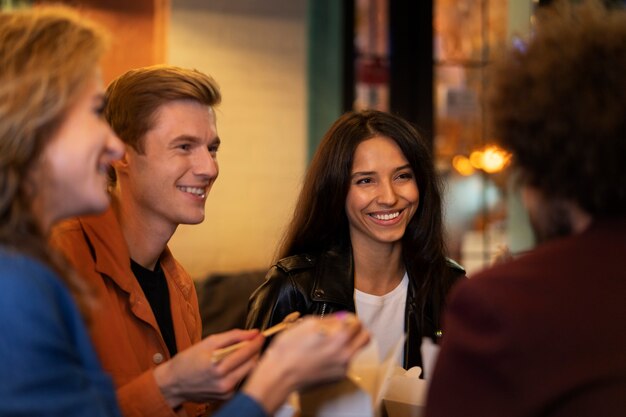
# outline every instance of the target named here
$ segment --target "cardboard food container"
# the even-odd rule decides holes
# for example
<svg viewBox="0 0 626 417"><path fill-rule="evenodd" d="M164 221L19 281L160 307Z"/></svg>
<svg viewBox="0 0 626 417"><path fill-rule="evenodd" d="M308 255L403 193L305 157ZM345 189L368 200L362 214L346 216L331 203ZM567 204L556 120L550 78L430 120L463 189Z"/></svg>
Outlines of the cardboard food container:
<svg viewBox="0 0 626 417"><path fill-rule="evenodd" d="M425 407L428 385L428 381L420 378L422 370L419 366L406 370L397 365L396 359L402 350L404 342L404 338L396 343L382 363L379 358L378 345L373 341L355 357L350 366L347 378L337 382L320 386L292 396L287 404L275 415L279 417L421 417ZM422 343L422 357L427 377L432 374L439 347L426 337Z"/></svg>
<svg viewBox="0 0 626 417"><path fill-rule="evenodd" d="M383 403L388 417L421 417L426 403L427 383L425 380L419 378L421 371L421 367L414 367L406 371L402 368L398 367L390 378L387 388L383 398Z"/></svg>
<svg viewBox="0 0 626 417"><path fill-rule="evenodd" d="M423 414L426 403L429 380L433 373L439 350L439 346L434 343L429 337L422 338L421 349L422 362L424 367L424 379L419 379L422 372L421 367L415 367L405 370L399 367L395 369L389 380L383 399L384 406L388 417L419 417Z"/></svg>
<svg viewBox="0 0 626 417"><path fill-rule="evenodd" d="M399 340L384 361L380 362L377 345L373 341L354 358L350 366L347 378L335 383L327 384L299 393L300 417L382 417L382 400L388 383L396 365L396 360L403 345L403 340Z"/></svg>

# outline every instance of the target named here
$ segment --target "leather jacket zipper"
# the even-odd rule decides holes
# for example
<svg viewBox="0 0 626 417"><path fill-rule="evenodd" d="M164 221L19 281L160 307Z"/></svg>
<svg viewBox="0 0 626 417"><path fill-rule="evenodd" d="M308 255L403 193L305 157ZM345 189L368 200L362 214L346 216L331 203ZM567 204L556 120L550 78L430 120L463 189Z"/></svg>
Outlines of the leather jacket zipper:
<svg viewBox="0 0 626 417"><path fill-rule="evenodd" d="M325 312L327 305L325 302L322 307L322 312L321 310L320 318L323 318L325 314Z"/></svg>

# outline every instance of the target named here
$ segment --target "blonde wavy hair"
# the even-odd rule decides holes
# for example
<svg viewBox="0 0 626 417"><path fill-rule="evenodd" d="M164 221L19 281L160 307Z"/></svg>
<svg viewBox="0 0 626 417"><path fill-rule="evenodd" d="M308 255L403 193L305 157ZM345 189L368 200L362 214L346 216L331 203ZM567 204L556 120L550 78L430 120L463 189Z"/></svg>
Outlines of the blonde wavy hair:
<svg viewBox="0 0 626 417"><path fill-rule="evenodd" d="M92 78L107 44L107 35L102 29L73 10L65 7L54 6L0 13L0 245L6 249L26 254L48 265L59 274L69 287L84 313L89 293L84 283L73 274L62 259L48 248L46 232L41 229L31 210L32 197L37 191L37 184L28 183L29 172L37 162L49 141L60 126L87 83Z"/></svg>

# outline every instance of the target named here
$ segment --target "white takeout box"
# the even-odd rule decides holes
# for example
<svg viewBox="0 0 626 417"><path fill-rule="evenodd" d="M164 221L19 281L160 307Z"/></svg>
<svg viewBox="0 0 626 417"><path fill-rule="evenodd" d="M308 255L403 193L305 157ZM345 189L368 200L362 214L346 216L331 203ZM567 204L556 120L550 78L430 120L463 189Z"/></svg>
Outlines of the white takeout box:
<svg viewBox="0 0 626 417"><path fill-rule="evenodd" d="M377 344L373 341L356 356L351 363L347 378L335 383L327 384L300 393L300 417L380 417L382 413L382 400L391 376L396 366L395 362L403 346L404 339L397 341L384 361L380 362Z"/></svg>
<svg viewBox="0 0 626 417"><path fill-rule="evenodd" d="M425 337L422 341L421 348L422 360L425 371L425 379L420 379L420 375L423 370L419 367L413 367L406 371L400 367L395 368L388 383L383 397L383 401L388 417L419 417L423 414L426 403L429 380L434 370L439 348L430 338Z"/></svg>
<svg viewBox="0 0 626 417"><path fill-rule="evenodd" d="M399 367L394 369L394 373L390 378L383 400L388 417L421 417L426 403L427 383L425 380L419 378L421 371L421 367L414 367L406 371Z"/></svg>
<svg viewBox="0 0 626 417"><path fill-rule="evenodd" d="M384 407L387 417L421 417L425 408L428 386L428 381L434 369L439 347L428 338L424 338L421 346L422 358L426 379L420 379L421 367L415 367L405 371L394 362L403 347L404 340L399 340L384 361L380 363L377 345L373 341L353 360L347 378L338 382L321 386L292 397L285 414L276 414L282 417L297 415L301 417L380 417Z"/></svg>

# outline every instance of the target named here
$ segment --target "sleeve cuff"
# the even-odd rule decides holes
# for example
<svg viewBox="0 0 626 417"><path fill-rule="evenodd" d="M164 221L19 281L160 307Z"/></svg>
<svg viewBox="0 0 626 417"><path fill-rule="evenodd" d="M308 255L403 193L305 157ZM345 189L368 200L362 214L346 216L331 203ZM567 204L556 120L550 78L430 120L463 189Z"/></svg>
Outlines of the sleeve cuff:
<svg viewBox="0 0 626 417"><path fill-rule="evenodd" d="M242 392L239 392L212 417L232 417L236 416L257 417L268 417L267 413L264 410L254 399Z"/></svg>
<svg viewBox="0 0 626 417"><path fill-rule="evenodd" d="M146 416L157 417L176 417L174 410L168 405L159 388L154 377L153 370L148 370L133 380L117 389L118 400L124 417L142 417Z"/></svg>

